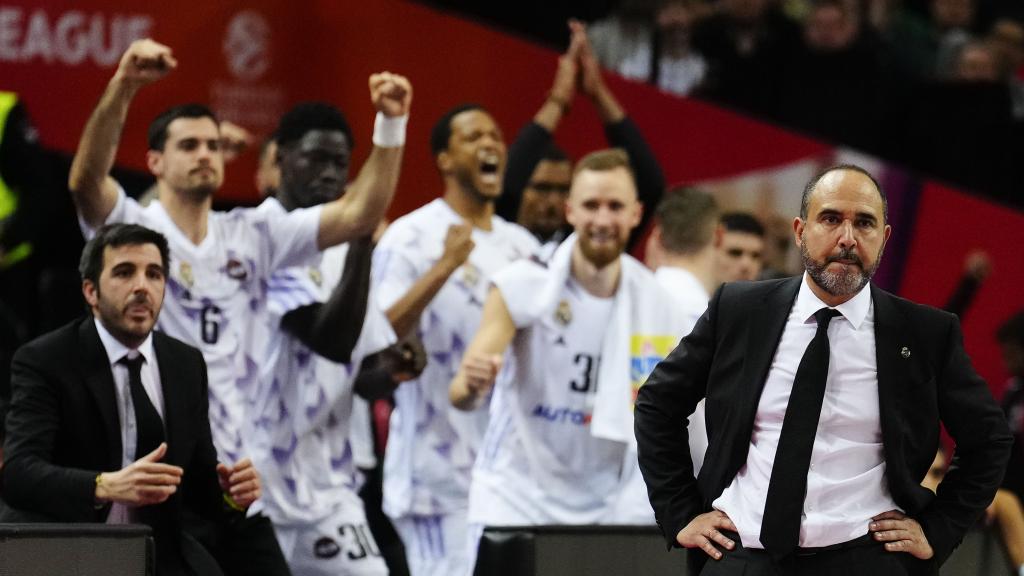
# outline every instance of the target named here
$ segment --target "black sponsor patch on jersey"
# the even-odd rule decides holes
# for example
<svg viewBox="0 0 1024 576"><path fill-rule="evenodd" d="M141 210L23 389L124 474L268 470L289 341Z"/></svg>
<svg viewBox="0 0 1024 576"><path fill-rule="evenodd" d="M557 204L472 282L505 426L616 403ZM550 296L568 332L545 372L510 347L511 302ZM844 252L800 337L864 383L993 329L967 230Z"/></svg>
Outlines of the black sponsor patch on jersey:
<svg viewBox="0 0 1024 576"><path fill-rule="evenodd" d="M236 280L242 281L246 279L248 275L248 271L243 263L236 259L232 258L228 260L226 267L226 272L229 277Z"/></svg>
<svg viewBox="0 0 1024 576"><path fill-rule="evenodd" d="M341 550L341 546L330 537L321 537L314 543L314 555L318 558L331 558L338 555Z"/></svg>

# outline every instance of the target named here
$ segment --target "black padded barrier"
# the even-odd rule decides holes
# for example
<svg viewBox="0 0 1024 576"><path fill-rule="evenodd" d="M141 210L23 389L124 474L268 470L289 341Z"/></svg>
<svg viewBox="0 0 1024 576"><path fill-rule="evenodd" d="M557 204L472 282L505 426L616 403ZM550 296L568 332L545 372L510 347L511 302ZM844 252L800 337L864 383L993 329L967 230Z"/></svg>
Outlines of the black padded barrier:
<svg viewBox="0 0 1024 576"><path fill-rule="evenodd" d="M150 527L141 525L70 524L38 523L34 524L0 524L0 576L151 576L155 574L153 546Z"/></svg>

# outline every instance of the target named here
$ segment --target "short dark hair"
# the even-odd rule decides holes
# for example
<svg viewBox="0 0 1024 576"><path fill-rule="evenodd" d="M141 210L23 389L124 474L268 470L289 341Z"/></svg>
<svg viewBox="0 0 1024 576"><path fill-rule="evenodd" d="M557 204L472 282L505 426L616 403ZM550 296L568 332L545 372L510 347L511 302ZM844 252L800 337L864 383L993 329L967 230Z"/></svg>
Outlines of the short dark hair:
<svg viewBox="0 0 1024 576"><path fill-rule="evenodd" d="M749 234L764 238L766 233L764 226L758 219L749 213L738 211L723 213L721 216L720 221L725 231L732 232L736 232Z"/></svg>
<svg viewBox="0 0 1024 576"><path fill-rule="evenodd" d="M655 211L655 218L661 230L661 245L668 251L676 254L687 255L696 253L712 242L719 217L718 205L713 196L706 192L692 187L677 187L668 190Z"/></svg>
<svg viewBox="0 0 1024 576"><path fill-rule="evenodd" d="M154 244L160 252L163 270L166 277L169 269L169 250L168 243L164 235L151 229L135 224L119 224L107 224L96 231L95 235L87 242L82 252L79 267L79 271L83 281L88 280L98 287L103 267L104 252L106 247L118 247L128 245Z"/></svg>
<svg viewBox="0 0 1024 576"><path fill-rule="evenodd" d="M451 124L454 117L464 112L476 110L487 112L482 106L472 103L465 103L456 106L447 111L437 120L430 133L430 145L432 156L435 157L442 152L448 149L449 141L452 133Z"/></svg>
<svg viewBox="0 0 1024 576"><path fill-rule="evenodd" d="M316 130L331 131L339 131L343 133L351 150L355 148L355 143L351 128L343 114L336 106L323 102L310 101L297 104L282 116L274 136L279 147L283 147L303 138L308 132Z"/></svg>
<svg viewBox="0 0 1024 576"><path fill-rule="evenodd" d="M808 215L808 206L810 196L820 181L828 174L834 171L845 170L857 172L869 178L875 187L882 201L883 207L883 218L885 223L889 222L888 206L886 194L874 176L864 168L853 164L839 164L828 167L814 176L805 187L801 199L800 218L806 219Z"/></svg>
<svg viewBox="0 0 1024 576"><path fill-rule="evenodd" d="M207 106L196 103L188 103L167 109L153 120L149 126L147 136L149 150L162 151L166 144L168 127L175 120L179 118L209 118L219 127L219 120L212 110Z"/></svg>
<svg viewBox="0 0 1024 576"><path fill-rule="evenodd" d="M1010 317L999 326L996 332L997 341L1001 344L1014 344L1024 347L1024 310L1021 310Z"/></svg>

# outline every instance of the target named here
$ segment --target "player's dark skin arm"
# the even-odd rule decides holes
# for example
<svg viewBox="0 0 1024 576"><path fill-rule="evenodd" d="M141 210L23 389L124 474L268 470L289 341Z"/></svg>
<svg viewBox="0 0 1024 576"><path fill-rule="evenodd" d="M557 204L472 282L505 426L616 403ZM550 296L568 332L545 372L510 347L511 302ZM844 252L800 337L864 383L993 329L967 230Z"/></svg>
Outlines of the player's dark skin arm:
<svg viewBox="0 0 1024 576"><path fill-rule="evenodd" d="M426 365L426 354L421 342L415 337L411 337L363 359L353 387L357 394L370 401L388 397L400 383L418 377Z"/></svg>
<svg viewBox="0 0 1024 576"><path fill-rule="evenodd" d="M282 327L319 355L334 362L348 363L362 329L368 303L371 259L373 246L371 237L367 236L350 242L342 277L327 302L308 305L294 310L285 315L281 323Z"/></svg>

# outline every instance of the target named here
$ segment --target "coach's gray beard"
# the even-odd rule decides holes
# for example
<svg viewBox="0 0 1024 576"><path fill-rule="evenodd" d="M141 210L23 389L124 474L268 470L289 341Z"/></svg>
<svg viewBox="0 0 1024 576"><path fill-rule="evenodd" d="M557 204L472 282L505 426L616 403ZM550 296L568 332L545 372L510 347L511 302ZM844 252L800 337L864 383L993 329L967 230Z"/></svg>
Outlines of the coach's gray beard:
<svg viewBox="0 0 1024 576"><path fill-rule="evenodd" d="M847 250L835 256L831 256L823 262L819 262L811 258L806 248L806 242L801 242L801 255L805 269L814 282L832 296L844 296L856 294L870 281L880 264L884 248L884 244L880 249L873 265L869 268L865 269L860 259L854 252ZM837 273L828 271L828 265L833 262L845 259L856 259L859 269L847 265L845 273Z"/></svg>

